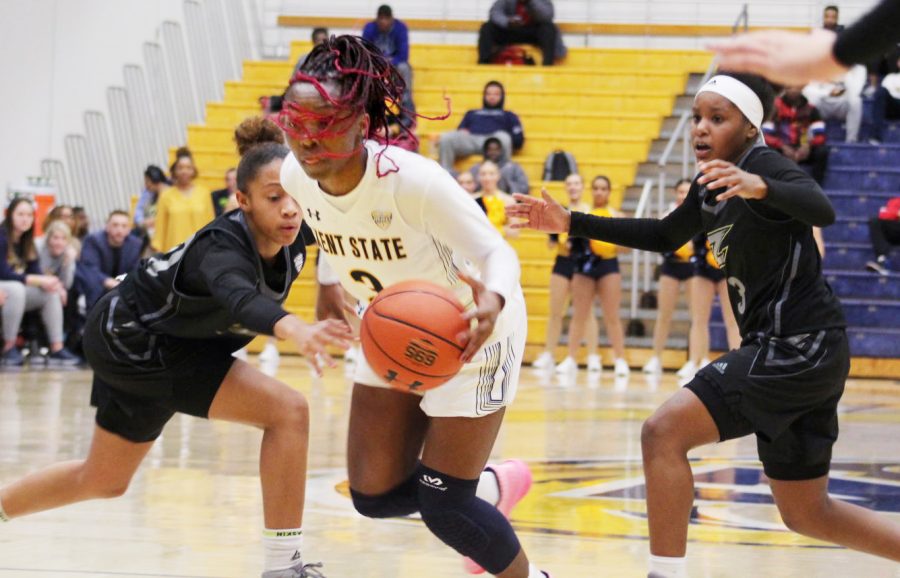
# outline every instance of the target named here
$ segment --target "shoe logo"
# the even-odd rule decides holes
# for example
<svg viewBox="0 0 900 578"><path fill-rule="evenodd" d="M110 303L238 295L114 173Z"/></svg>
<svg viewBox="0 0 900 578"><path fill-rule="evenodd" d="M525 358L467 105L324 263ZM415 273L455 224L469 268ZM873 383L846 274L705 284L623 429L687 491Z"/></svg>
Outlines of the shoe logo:
<svg viewBox="0 0 900 578"><path fill-rule="evenodd" d="M420 483L427 486L440 491L446 491L447 489L442 479L438 477L434 477L424 474L420 480Z"/></svg>
<svg viewBox="0 0 900 578"><path fill-rule="evenodd" d="M293 561L300 560L302 557L300 552L298 551L300 550L296 550L294 554L291 559L291 561Z"/></svg>
<svg viewBox="0 0 900 578"><path fill-rule="evenodd" d="M727 362L718 362L713 364L713 367L720 372L720 374L724 375L728 365Z"/></svg>

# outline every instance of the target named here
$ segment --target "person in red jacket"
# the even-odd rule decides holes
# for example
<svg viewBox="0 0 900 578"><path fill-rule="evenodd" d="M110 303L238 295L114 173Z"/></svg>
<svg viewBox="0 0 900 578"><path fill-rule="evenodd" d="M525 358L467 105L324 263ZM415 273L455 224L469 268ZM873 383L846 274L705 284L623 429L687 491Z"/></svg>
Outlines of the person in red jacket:
<svg viewBox="0 0 900 578"><path fill-rule="evenodd" d="M828 152L826 144L825 124L818 110L803 96L802 87L785 88L783 94L775 100L775 110L771 120L764 123L762 127L766 144L775 149L791 160L801 165L810 165L812 169L812 176L821 187L827 166Z"/></svg>
<svg viewBox="0 0 900 578"><path fill-rule="evenodd" d="M900 245L900 197L896 197L889 200L885 206L880 209L878 217L870 220L869 225L870 235L876 260L866 262L866 269L884 275L890 274L887 255L890 251L892 245Z"/></svg>

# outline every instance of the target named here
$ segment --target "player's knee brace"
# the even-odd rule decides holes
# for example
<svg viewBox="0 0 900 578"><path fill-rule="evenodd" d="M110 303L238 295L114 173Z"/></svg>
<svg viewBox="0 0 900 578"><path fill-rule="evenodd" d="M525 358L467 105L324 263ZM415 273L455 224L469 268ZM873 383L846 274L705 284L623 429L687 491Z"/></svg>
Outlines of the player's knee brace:
<svg viewBox="0 0 900 578"><path fill-rule="evenodd" d="M388 492L378 495L367 495L359 493L351 488L350 491L354 507L361 515L372 518L384 518L404 516L414 513L419 510L417 493L418 489L417 475L413 474L410 478Z"/></svg>
<svg viewBox="0 0 900 578"><path fill-rule="evenodd" d="M506 518L492 505L476 497L477 480L464 480L447 475L420 465L418 480L419 507L423 520L432 533L458 552L471 558L491 574L498 574L505 570L518 554L521 548L515 533Z"/></svg>

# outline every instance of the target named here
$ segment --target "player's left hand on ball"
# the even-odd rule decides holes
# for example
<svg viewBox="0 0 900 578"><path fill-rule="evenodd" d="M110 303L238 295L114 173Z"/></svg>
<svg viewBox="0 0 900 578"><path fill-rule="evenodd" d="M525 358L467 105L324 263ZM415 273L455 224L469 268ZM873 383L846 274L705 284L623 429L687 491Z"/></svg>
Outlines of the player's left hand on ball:
<svg viewBox="0 0 900 578"><path fill-rule="evenodd" d="M765 181L757 175L746 172L740 169L732 163L719 159L701 163L697 166L702 175L698 180L698 184L705 185L708 190L727 189L722 193L717 195L715 200L720 202L732 197L738 196L747 199L763 199L767 196L768 190Z"/></svg>
<svg viewBox="0 0 900 578"><path fill-rule="evenodd" d="M493 331L498 317L504 305L504 300L500 295L487 289L484 283L467 275L459 273L459 278L472 287L476 308L463 314L463 318L470 321L476 319L476 325L467 332L460 333L457 337L458 342L467 344L460 357L462 361L468 363L481 348Z"/></svg>

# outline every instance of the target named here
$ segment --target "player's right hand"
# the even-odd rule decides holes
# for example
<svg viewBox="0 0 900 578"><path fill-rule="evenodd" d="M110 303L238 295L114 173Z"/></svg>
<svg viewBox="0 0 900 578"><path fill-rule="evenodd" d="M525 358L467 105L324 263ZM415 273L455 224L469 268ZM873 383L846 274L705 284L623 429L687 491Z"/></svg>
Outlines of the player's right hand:
<svg viewBox="0 0 900 578"><path fill-rule="evenodd" d="M346 351L350 348L353 337L351 328L346 322L332 319L323 320L313 324L307 324L294 317L296 322L289 321L290 325L287 337L295 344L297 351L303 355L311 365L317 376L322 376L322 361L329 367L335 367L336 363L327 350L327 346L334 346ZM288 319L294 316L289 316L283 319Z"/></svg>
<svg viewBox="0 0 900 578"><path fill-rule="evenodd" d="M506 217L511 221L510 227L514 229L530 228L551 233L561 233L569 231L571 217L570 212L550 196L546 189L542 189L542 199L520 194L513 195L516 203L505 208Z"/></svg>

